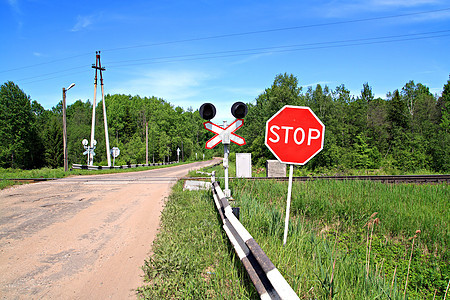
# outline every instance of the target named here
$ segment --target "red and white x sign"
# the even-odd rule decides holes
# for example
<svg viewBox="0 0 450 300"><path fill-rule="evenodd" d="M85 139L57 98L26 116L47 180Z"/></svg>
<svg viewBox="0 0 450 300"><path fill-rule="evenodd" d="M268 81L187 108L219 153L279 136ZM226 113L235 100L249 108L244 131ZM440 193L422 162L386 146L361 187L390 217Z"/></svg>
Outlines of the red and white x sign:
<svg viewBox="0 0 450 300"><path fill-rule="evenodd" d="M216 134L215 136L206 142L205 149L211 149L223 141L229 145L230 141L240 146L244 145L246 144L245 139L238 135L233 133L243 125L243 119L236 119L234 122L225 128L217 125L209 121L204 123L203 124L205 129L212 132Z"/></svg>

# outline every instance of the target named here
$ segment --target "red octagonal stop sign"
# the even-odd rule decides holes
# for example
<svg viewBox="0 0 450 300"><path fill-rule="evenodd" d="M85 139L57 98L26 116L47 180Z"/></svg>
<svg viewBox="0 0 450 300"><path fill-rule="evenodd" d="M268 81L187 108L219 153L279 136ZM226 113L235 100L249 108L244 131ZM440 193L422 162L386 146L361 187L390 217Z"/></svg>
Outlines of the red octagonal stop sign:
<svg viewBox="0 0 450 300"><path fill-rule="evenodd" d="M323 149L325 126L309 107L292 106L286 105L275 114L267 121L266 125L265 144L281 163L304 165L313 157Z"/></svg>

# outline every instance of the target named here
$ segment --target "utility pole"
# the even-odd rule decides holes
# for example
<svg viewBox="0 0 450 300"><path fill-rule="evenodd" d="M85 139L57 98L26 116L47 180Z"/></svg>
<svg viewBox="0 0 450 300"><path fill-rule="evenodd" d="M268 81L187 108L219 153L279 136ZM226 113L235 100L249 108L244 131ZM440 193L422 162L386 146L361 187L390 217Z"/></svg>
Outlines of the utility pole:
<svg viewBox="0 0 450 300"><path fill-rule="evenodd" d="M182 160L184 163L184 149L183 142L183 138L181 138L181 143L182 147L181 151L182 155Z"/></svg>
<svg viewBox="0 0 450 300"><path fill-rule="evenodd" d="M68 159L67 140L67 135L66 116L66 92L76 85L73 83L66 89L63 86L62 90L63 102L63 146L64 166L64 171L67 172L68 170Z"/></svg>
<svg viewBox="0 0 450 300"><path fill-rule="evenodd" d="M94 88L93 109L92 121L91 136L91 147L95 146L94 145L95 129L95 113L96 105L97 83L97 70L100 74L100 80L102 96L103 112L105 132L106 151L107 155L107 160L108 166L111 166L111 157L109 143L108 127L107 123L106 106L104 95L104 87L103 82L102 71L107 70L101 66L100 55L100 51L96 51L96 63L91 66L95 71ZM89 159L89 165L93 165L93 155Z"/></svg>
<svg viewBox="0 0 450 300"><path fill-rule="evenodd" d="M146 164L148 164L148 122L146 122Z"/></svg>

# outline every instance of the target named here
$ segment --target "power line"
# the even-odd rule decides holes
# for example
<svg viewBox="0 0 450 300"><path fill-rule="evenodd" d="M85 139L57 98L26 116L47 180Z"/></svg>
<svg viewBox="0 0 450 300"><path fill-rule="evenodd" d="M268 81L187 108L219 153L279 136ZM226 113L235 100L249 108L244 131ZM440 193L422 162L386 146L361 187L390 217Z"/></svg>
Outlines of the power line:
<svg viewBox="0 0 450 300"><path fill-rule="evenodd" d="M151 47L172 44L189 42L224 38L268 33L284 31L303 29L318 27L330 26L365 22L407 17L440 12L449 11L450 7L441 9L409 13L395 15L366 18L352 20L331 22L314 24L296 26L279 28L262 30L218 35L203 37L185 39L170 41L148 44L120 47L101 50L104 52L110 51L115 51L139 48ZM31 65L5 70L0 70L1 73L20 70L53 63L88 55L93 53L85 53L68 57Z"/></svg>
<svg viewBox="0 0 450 300"><path fill-rule="evenodd" d="M209 55L226 54L255 51L269 50L280 51L284 48L306 47L309 46L330 45L335 44L350 43L368 41L399 38L412 37L416 37L421 38L419 36L435 34L449 33L450 30L441 30L443 31L438 31L419 33L387 36L367 38L353 39L335 41L323 42L309 43L289 45L256 48L233 50L200 53L194 54L181 55L160 57L152 58L145 58L129 60L117 61L113 61L109 63L110 66L116 64L126 63L133 62L140 62L152 60L159 60L180 58L184 58ZM242 55L246 55L246 53L242 53Z"/></svg>
<svg viewBox="0 0 450 300"><path fill-rule="evenodd" d="M90 52L88 53L80 54L64 58L52 60L53 61L44 62L30 65L11 69L4 70L0 70L0 73L5 73L7 72L20 70L34 67L44 65L51 64L53 63L71 59L84 56L91 55L93 54Z"/></svg>
<svg viewBox="0 0 450 300"><path fill-rule="evenodd" d="M40 75L28 77L26 78L16 79L16 81L24 81L41 77L43 77L56 74L66 73L66 72L78 69L86 68L89 66L78 66L80 67L75 67L67 69L60 71L52 72ZM73 74L72 72L71 74Z"/></svg>
<svg viewBox="0 0 450 300"><path fill-rule="evenodd" d="M241 56L263 54L280 53L311 50L336 48L354 46L400 42L446 37L450 35L450 30L437 31L411 34L365 38L312 43L256 48L235 50L221 51L182 55L140 59L120 61L110 61L107 66L122 67L148 64L165 63L170 63L184 61L191 61ZM82 66L62 71L45 74L27 78L25 79L33 79L55 74L66 72L70 70L83 68L86 66ZM25 82L27 84L52 79L59 78L60 76L46 78ZM88 72L88 70L72 73L73 74Z"/></svg>
<svg viewBox="0 0 450 300"><path fill-rule="evenodd" d="M184 58L181 55L179 59L168 60L162 61L155 61L151 62L121 65L115 67L121 67L128 66L149 64L164 63L170 63L184 61L190 61L212 59L218 58L233 57L249 55L266 54L276 53L291 52L311 50L324 49L336 48L353 46L357 46L388 43L408 41L417 40L427 39L450 36L450 32L449 34L445 34L433 36L420 37L410 38L406 38L394 40L378 41L365 42L348 44L336 45L319 46L304 48L284 49L280 50L264 51L259 51L244 53L227 54L219 55L208 56L188 58Z"/></svg>
<svg viewBox="0 0 450 300"><path fill-rule="evenodd" d="M283 31L302 29L328 26L348 24L355 23L388 19L404 17L409 17L417 15L446 11L450 10L450 8L443 8L445 9L434 10L403 14L387 16L376 17L342 21L314 24L297 26L280 28L263 30L227 34L204 37L186 39L178 40L156 43L139 45L122 47L107 49L102 51L111 51L124 50L128 49L150 47L171 44L205 40L216 39L231 37L251 35Z"/></svg>
<svg viewBox="0 0 450 300"><path fill-rule="evenodd" d="M49 77L41 79L35 80L24 82L21 83L23 84L27 84L39 82L45 81L53 79L62 78L60 77L76 74L78 74L91 72L90 68L89 70L87 70L89 69L77 72L73 72L69 74L61 76L57 76ZM37 76L34 78L43 77L41 76Z"/></svg>

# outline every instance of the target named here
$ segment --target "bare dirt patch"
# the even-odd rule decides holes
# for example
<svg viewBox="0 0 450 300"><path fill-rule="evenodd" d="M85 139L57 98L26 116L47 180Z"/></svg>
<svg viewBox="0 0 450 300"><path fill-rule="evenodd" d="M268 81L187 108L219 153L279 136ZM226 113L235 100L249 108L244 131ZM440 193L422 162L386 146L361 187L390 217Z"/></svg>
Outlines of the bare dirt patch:
<svg viewBox="0 0 450 300"><path fill-rule="evenodd" d="M151 245L159 226L159 218L164 202L177 178L186 175L189 170L199 168L214 162L210 161L142 172L73 177L49 182L18 186L0 191L0 294L3 299L117 299L136 298L135 289L141 285L143 273L141 268L151 249Z"/></svg>

